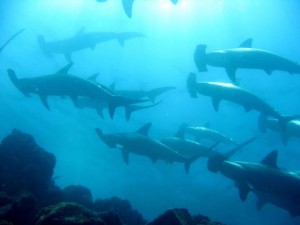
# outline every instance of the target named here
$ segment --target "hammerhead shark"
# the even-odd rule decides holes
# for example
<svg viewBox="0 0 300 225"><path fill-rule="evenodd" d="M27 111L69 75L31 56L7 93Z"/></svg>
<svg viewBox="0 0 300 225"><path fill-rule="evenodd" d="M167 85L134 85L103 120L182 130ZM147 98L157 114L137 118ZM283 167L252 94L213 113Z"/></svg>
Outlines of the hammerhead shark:
<svg viewBox="0 0 300 225"><path fill-rule="evenodd" d="M289 121L286 126L286 128L285 130L281 129L278 119L271 118L267 118L265 115L261 114L258 120L258 122L259 128L261 132L265 133L268 129L278 133L281 135L281 138L284 145L287 146L289 138L291 137L295 137L300 138L300 120L297 119Z"/></svg>
<svg viewBox="0 0 300 225"><path fill-rule="evenodd" d="M108 92L100 86L94 83L76 76L68 74L68 72L72 65L72 62L66 66L53 74L35 77L33 78L25 78L21 79L17 78L14 70L8 68L8 75L12 82L26 97L30 97L32 93L39 96L44 106L49 110L50 110L47 99L48 96L58 96L63 97L67 96L71 98L75 106L77 106L77 99L79 96L83 97L87 97L93 99L99 99L102 101L106 101L108 105L110 117L113 118L114 113L116 107L121 106L125 107L130 104L138 103L143 102L142 100L130 99L125 98L120 96L114 95Z"/></svg>
<svg viewBox="0 0 300 225"><path fill-rule="evenodd" d="M216 130L210 128L210 124L208 123L203 126L190 126L186 124L183 124L182 127L184 128L184 132L188 135L193 136L197 142L199 142L204 139L210 140L210 141L214 142L227 144L232 145L238 145L238 143L233 139L232 138L225 135Z"/></svg>
<svg viewBox="0 0 300 225"><path fill-rule="evenodd" d="M300 215L300 178L299 173L278 168L277 163L277 159L278 151L274 150L267 155L260 163L255 163L240 161L232 161L228 160L229 157L225 155L217 154L209 159L208 163L208 167L211 172L218 172L231 179L236 183L239 190L239 194L242 201L246 200L249 192L252 192L258 196L257 205L257 209L262 208L266 203L270 203L288 211L292 217Z"/></svg>
<svg viewBox="0 0 300 225"><path fill-rule="evenodd" d="M300 75L300 65L290 60L283 57L267 51L259 49L252 48L252 40L253 39L249 38L242 43L238 48L214 51L212 52L206 53L206 45L201 44L197 45L194 56L194 60L197 67L200 72L207 71L206 65L217 67L221 67L225 68L228 76L233 83L236 83L236 78L235 74L237 69L241 68L248 69L259 69L263 70L270 75L273 71L277 70L281 71L285 71L291 74L295 73Z"/></svg>
<svg viewBox="0 0 300 225"><path fill-rule="evenodd" d="M191 163L195 161L199 157L187 157L179 153L175 150L157 140L152 139L148 135L149 130L152 124L151 123L147 123L135 132L124 133L120 133L104 134L101 129L97 128L95 130L98 136L108 147L113 148L121 148L123 158L127 165L129 161L129 153L132 153L150 158L154 163L158 160L162 160L170 163L175 162L179 162L184 163L185 169L188 174Z"/></svg>
<svg viewBox="0 0 300 225"><path fill-rule="evenodd" d="M49 42L45 42L45 38L42 34L37 36L37 40L40 47L46 56L50 57L54 54L63 54L68 62L72 62L72 57L73 52L79 51L88 48L93 49L100 43L116 39L122 47L126 41L130 39L144 36L143 34L135 32L124 32L120 33L112 32L91 32L87 33L83 27L75 36L61 40Z"/></svg>
<svg viewBox="0 0 300 225"><path fill-rule="evenodd" d="M220 101L224 99L225 100L233 102L243 106L246 112L253 110L255 110L267 116L270 116L274 118L278 119L280 125L282 129L285 129L288 122L294 119L299 117L299 115L291 116L284 116L280 114L277 110L272 107L260 98L248 91L230 83L214 82L196 82L196 74L190 73L187 80L187 87L191 97L196 98L198 93L207 96L211 97L214 109L218 111Z"/></svg>

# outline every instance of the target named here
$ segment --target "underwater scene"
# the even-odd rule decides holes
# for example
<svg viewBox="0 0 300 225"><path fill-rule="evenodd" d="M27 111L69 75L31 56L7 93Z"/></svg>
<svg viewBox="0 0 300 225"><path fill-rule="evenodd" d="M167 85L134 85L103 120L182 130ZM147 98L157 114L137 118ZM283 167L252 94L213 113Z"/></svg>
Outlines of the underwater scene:
<svg viewBox="0 0 300 225"><path fill-rule="evenodd" d="M258 225L300 225L300 63L299 0L85 0L0 0L0 101L0 224L122 224L132 225L153 224L195 225L199 224Z"/></svg>

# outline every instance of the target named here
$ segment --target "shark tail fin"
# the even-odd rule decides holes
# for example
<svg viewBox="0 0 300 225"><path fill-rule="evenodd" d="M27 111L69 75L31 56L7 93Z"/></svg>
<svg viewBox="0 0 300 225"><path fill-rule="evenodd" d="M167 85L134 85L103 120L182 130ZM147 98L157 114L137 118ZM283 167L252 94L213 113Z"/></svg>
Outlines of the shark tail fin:
<svg viewBox="0 0 300 225"><path fill-rule="evenodd" d="M156 97L168 91L176 89L176 87L170 86L166 87L163 87L151 89L148 93L148 97L152 103L153 102L154 102Z"/></svg>
<svg viewBox="0 0 300 225"><path fill-rule="evenodd" d="M194 61L196 65L199 72L203 72L207 71L206 62L206 47L208 46L204 45L197 45L194 55Z"/></svg>
<svg viewBox="0 0 300 225"><path fill-rule="evenodd" d="M145 109L153 107L161 103L162 101L162 100L154 104L145 106L135 105L129 105L125 106L125 111L126 121L129 121L130 118L132 113L136 111Z"/></svg>
<svg viewBox="0 0 300 225"><path fill-rule="evenodd" d="M185 161L184 165L185 169L185 170L187 174L189 173L191 164L197 160L200 156L193 156L189 158Z"/></svg>
<svg viewBox="0 0 300 225"><path fill-rule="evenodd" d="M223 154L216 152L215 153L213 156L209 157L207 167L208 165L208 170L212 172L217 172L224 161L227 160L238 151L245 147L247 145L254 141L257 137L255 136L236 146L236 147L229 151Z"/></svg>
<svg viewBox="0 0 300 225"><path fill-rule="evenodd" d="M195 89L196 83L196 74L194 73L190 73L187 80L187 85L188 91L191 97L193 98L197 98L197 94Z"/></svg>
<svg viewBox="0 0 300 225"><path fill-rule="evenodd" d="M138 99L132 99L123 97L118 95L114 95L110 101L109 102L109 107L108 105L109 110L109 114L111 118L112 119L113 119L115 111L117 107L122 106L126 107L131 104L135 104L145 102L148 100Z"/></svg>
<svg viewBox="0 0 300 225"><path fill-rule="evenodd" d="M263 133L265 133L267 129L267 118L265 114L261 113L258 119L258 124L259 130Z"/></svg>
<svg viewBox="0 0 300 225"><path fill-rule="evenodd" d="M37 37L37 41L39 45L39 46L43 52L47 57L52 57L52 54L48 51L47 46L45 39L46 38L42 35L38 35Z"/></svg>

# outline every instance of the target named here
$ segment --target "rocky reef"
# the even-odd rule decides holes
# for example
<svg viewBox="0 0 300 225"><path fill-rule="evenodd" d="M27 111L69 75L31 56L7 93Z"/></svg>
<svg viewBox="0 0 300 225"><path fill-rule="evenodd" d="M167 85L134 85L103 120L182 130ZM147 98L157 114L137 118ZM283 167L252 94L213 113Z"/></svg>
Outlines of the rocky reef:
<svg viewBox="0 0 300 225"><path fill-rule="evenodd" d="M88 188L78 185L71 185L63 189L57 186L52 176L56 162L55 156L37 145L33 137L30 135L14 129L7 137L3 139L0 145L0 225L48 225L52 224L61 225L143 225L147 224L150 225L170 224L175 225L221 225L221 223L213 223L207 217L199 215L192 217L186 209L175 209L169 210L151 222L149 224L137 210L132 209L129 201L114 197L107 199L98 199L93 201L92 194Z"/></svg>

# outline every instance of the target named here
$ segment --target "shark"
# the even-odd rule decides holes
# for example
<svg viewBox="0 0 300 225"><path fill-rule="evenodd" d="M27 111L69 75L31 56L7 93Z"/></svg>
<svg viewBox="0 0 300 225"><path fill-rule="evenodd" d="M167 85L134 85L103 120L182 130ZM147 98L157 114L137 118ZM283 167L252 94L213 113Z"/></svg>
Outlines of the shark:
<svg viewBox="0 0 300 225"><path fill-rule="evenodd" d="M271 118L267 118L265 115L261 114L258 120L258 123L260 131L264 133L268 130L267 129L271 130L280 134L281 136L282 142L286 147L288 144L289 138L291 137L295 137L300 138L300 120L296 119L292 120L287 123L286 128L285 130L282 129L278 120L279 119Z"/></svg>
<svg viewBox="0 0 300 225"><path fill-rule="evenodd" d="M211 97L213 106L216 112L219 108L219 104L221 100L226 100L243 106L246 112L253 110L255 110L265 115L278 119L280 125L282 129L285 129L288 122L299 117L299 115L289 116L283 116L275 109L260 98L252 93L244 89L230 83L214 82L196 82L196 73L190 73L187 80L187 87L191 97L196 98L198 93L207 96Z"/></svg>
<svg viewBox="0 0 300 225"><path fill-rule="evenodd" d="M184 136L185 131L185 127L181 126L174 136L170 137L166 137L158 139L157 140L162 143L176 151L180 154L186 156L184 157L199 159L197 158L203 157L207 158L212 156L215 155L215 148L218 144L218 142L217 142L213 145L211 147L207 147L195 141L187 139Z"/></svg>
<svg viewBox="0 0 300 225"><path fill-rule="evenodd" d="M236 70L241 68L244 69L259 69L264 71L269 75L276 70L283 71L287 72L291 74L300 74L300 65L293 61L292 61L274 53L260 49L252 48L252 37L240 44L238 48L229 49L214 51L206 53L206 45L201 44L196 46L196 49L194 55L194 60L196 65L199 72L207 71L207 65L218 67L224 67L229 78L233 83L237 83L236 76Z"/></svg>
<svg viewBox="0 0 300 225"><path fill-rule="evenodd" d="M234 181L239 191L240 200L245 201L250 192L254 193L258 198L256 208L261 209L265 204L270 203L287 211L294 217L300 215L300 176L299 172L289 171L284 169L280 169L277 165L278 150L274 150L265 156L259 163L255 163L242 161L234 161L228 160L228 156L225 155L217 154L209 159L208 164L208 168L210 171L215 173L219 172L226 177Z"/></svg>
<svg viewBox="0 0 300 225"><path fill-rule="evenodd" d="M37 41L41 49L46 56L51 57L55 54L63 54L68 62L72 62L72 53L85 49L94 49L100 43L106 42L112 40L117 40L121 46L124 46L125 41L131 39L140 37L144 37L144 35L140 33L136 32L123 32L119 33L115 32L85 32L85 28L81 28L79 32L72 37L60 40L49 42L46 41L43 35L37 35Z"/></svg>
<svg viewBox="0 0 300 225"><path fill-rule="evenodd" d="M223 134L216 130L210 128L209 122L208 124L207 124L203 126L188 126L187 124L183 124L184 130L185 133L194 137L197 142L199 142L203 139L206 139L214 142L226 144L231 145L238 145L238 144L234 139Z"/></svg>
<svg viewBox="0 0 300 225"><path fill-rule="evenodd" d="M23 78L21 79L17 78L15 71L11 69L6 70L10 79L17 89L27 97L31 97L33 93L34 94L39 96L44 106L49 110L50 110L47 100L48 96L58 96L63 97L67 96L71 98L75 106L77 106L77 100L79 96L86 97L93 99L101 99L101 101L107 102L109 110L110 117L113 118L116 107L121 106L125 106L129 104L139 103L141 100L123 98L122 96L113 95L98 85L85 79L79 77L68 73L69 70L73 64L70 63L55 73L54 74L46 75L30 78Z"/></svg>
<svg viewBox="0 0 300 225"><path fill-rule="evenodd" d="M195 161L195 157L187 157L181 154L175 150L157 140L153 139L148 136L148 133L152 123L146 123L140 128L135 132L123 133L118 133L104 134L101 129L97 128L95 130L99 138L110 148L120 148L122 153L123 159L127 165L129 162L129 154L131 153L149 158L151 159L153 163L158 160L162 160L170 163L177 162L184 163L186 173L188 173L190 168L191 163Z"/></svg>

